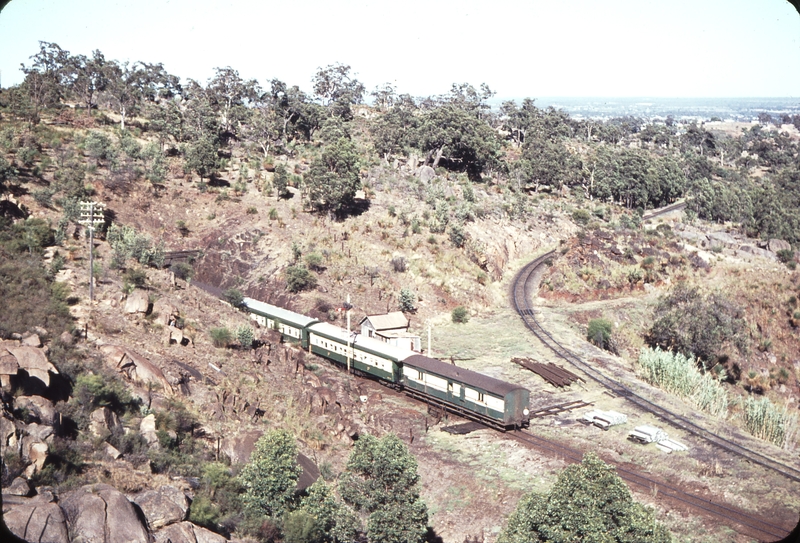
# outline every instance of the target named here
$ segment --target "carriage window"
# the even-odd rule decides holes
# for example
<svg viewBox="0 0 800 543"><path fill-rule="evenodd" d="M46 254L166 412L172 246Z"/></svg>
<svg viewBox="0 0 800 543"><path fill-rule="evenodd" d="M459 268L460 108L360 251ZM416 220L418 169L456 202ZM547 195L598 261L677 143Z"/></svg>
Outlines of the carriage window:
<svg viewBox="0 0 800 543"><path fill-rule="evenodd" d="M417 370L417 379L419 380L423 380L423 375L422 371Z"/></svg>
<svg viewBox="0 0 800 543"><path fill-rule="evenodd" d="M478 394L478 401L480 402L484 402L484 393L480 392Z"/></svg>
<svg viewBox="0 0 800 543"><path fill-rule="evenodd" d="M448 382L447 387L447 392L451 394L453 393L453 384Z"/></svg>

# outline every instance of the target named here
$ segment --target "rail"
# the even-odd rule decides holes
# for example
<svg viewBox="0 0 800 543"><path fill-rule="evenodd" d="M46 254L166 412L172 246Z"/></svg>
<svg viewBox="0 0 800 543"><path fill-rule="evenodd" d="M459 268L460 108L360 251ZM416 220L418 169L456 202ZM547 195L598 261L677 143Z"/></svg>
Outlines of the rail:
<svg viewBox="0 0 800 543"><path fill-rule="evenodd" d="M512 286L513 302L516 310L532 333L557 355L582 371L586 376L604 387L617 396L623 397L644 411L650 412L666 423L700 437L714 446L779 474L796 482L800 482L800 470L784 464L765 455L747 448L702 427L682 416L641 396L618 381L604 374L595 367L586 362L566 348L558 341L537 321L535 309L531 307L529 294L530 284L538 268L555 255L555 251L550 251L540 256L522 268L515 278Z"/></svg>

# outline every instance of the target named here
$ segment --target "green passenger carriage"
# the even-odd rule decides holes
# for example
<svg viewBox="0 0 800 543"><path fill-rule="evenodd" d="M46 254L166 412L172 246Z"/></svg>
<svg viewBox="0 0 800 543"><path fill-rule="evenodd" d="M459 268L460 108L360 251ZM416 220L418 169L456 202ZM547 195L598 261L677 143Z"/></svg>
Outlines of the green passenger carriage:
<svg viewBox="0 0 800 543"><path fill-rule="evenodd" d="M309 349L308 326L319 321L310 317L284 309L279 307L246 297L242 300L251 315L251 319L255 320L260 325L280 332L285 341L298 342L305 349Z"/></svg>

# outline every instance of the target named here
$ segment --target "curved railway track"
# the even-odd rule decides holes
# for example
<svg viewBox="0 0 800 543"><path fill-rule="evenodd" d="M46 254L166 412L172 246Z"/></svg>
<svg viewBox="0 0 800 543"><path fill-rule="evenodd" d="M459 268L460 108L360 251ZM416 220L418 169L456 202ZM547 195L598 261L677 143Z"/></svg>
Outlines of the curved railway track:
<svg viewBox="0 0 800 543"><path fill-rule="evenodd" d="M685 417L669 410L641 396L618 381L604 374L596 368L581 359L558 342L538 321L529 301L529 292L535 271L550 258L554 255L556 251L551 251L540 256L525 266L515 277L512 291L515 308L529 329L548 347L557 355L582 371L586 376L604 387L614 394L623 397L641 409L651 413L670 425L696 435L716 447L743 458L755 464L771 470L795 482L800 482L800 470L777 461L760 453L753 451L726 438L699 426Z"/></svg>
<svg viewBox="0 0 800 543"><path fill-rule="evenodd" d="M656 480L625 468L619 465L615 465L617 474L624 480L630 484L640 487L646 491L657 493L660 499L665 500L697 510L702 511L706 514L740 526L739 532L749 537L753 537L763 541L773 541L786 537L791 529L774 524L764 519L732 507L710 501L702 497L689 493L678 487L661 480ZM506 433L515 439L578 464L582 460L583 453L554 441L537 436L527 431L518 431Z"/></svg>

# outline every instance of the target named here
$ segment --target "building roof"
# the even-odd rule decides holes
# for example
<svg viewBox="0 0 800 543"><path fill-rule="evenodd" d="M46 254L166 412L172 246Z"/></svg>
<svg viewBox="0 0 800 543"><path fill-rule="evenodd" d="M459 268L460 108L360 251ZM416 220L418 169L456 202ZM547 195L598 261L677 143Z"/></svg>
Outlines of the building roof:
<svg viewBox="0 0 800 543"><path fill-rule="evenodd" d="M369 315L362 319L359 324L363 324L367 319L376 331L393 329L406 328L409 326L409 321L401 311L400 311L379 315Z"/></svg>
<svg viewBox="0 0 800 543"><path fill-rule="evenodd" d="M422 355L417 354L404 360L404 365L418 368L438 375L466 385L472 385L489 393L502 397L513 391L526 388L519 385L512 384L468 369L459 367Z"/></svg>
<svg viewBox="0 0 800 543"><path fill-rule="evenodd" d="M244 305L253 312L261 314L289 323L295 324L302 328L318 320L289 310L246 297L243 300Z"/></svg>
<svg viewBox="0 0 800 543"><path fill-rule="evenodd" d="M385 357L401 361L412 355L417 354L413 350L397 347L383 341L376 339L351 331L350 340L352 345L366 349ZM331 338L344 344L346 344L348 340L347 330L329 323L319 322L309 327L309 331Z"/></svg>
<svg viewBox="0 0 800 543"><path fill-rule="evenodd" d="M420 339L420 336L408 332L404 330L403 331L393 330L388 330L384 331L376 331L375 335L385 338L396 338L400 339L411 338L415 338Z"/></svg>

